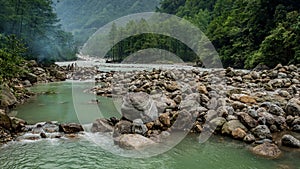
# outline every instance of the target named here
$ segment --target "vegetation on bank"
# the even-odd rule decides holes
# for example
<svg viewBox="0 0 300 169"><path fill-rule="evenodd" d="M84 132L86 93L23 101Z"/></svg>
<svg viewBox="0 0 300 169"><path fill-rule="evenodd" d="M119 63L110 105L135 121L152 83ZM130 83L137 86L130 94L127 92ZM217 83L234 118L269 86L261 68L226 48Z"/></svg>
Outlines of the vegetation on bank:
<svg viewBox="0 0 300 169"><path fill-rule="evenodd" d="M76 49L72 34L64 31L62 29L56 14L53 9L51 0L0 0L1 7L0 16L1 23L0 24L0 33L2 37L0 42L1 52L1 59L8 61L7 58L12 62L15 60L17 66L18 59L14 59L20 56L25 59L33 59L41 63L65 60L70 60L75 58ZM6 43L13 43L22 48L20 53L17 49L17 53L14 45L6 45ZM11 40L4 40L9 39Z"/></svg>
<svg viewBox="0 0 300 169"><path fill-rule="evenodd" d="M194 42L200 41L197 36L185 36L185 34L192 34L194 30L185 25L185 22L182 23L174 18L169 19L161 23L153 23L153 21L149 21L142 19L139 21L131 21L127 23L124 27L115 25L117 23L113 23L111 29L107 35L97 34L92 37L88 42L83 51L87 54L93 56L102 56L105 46L110 45L113 47L106 53L105 58L114 62L122 62L126 58L131 55L137 52L147 49L154 48L159 49L163 49L175 54L185 62L196 62L198 57L191 48L179 40L170 36L170 32L174 32L173 28L180 32L185 32L182 36L178 35L179 37L194 38L187 41ZM162 34L150 33L151 32L162 32ZM155 22L158 18L154 17ZM150 32L148 33L142 33L144 32ZM103 48L99 48L100 45ZM145 54L144 57L148 57ZM150 58L144 58L146 60ZM119 42L117 41L122 40Z"/></svg>
<svg viewBox="0 0 300 169"><path fill-rule="evenodd" d="M157 11L165 13L173 14L186 19L198 27L203 32L207 35L218 52L222 61L224 67L230 66L236 68L253 68L259 64L264 64L271 68L275 67L279 63L284 65L291 64L300 64L300 3L289 0L262 0L256 1L232 0L162 0ZM125 57L139 50L149 47L156 47L162 49L168 50L177 54L185 61L193 61L190 50L181 43L167 36L159 36L151 34L144 34L126 39L115 46L106 56L112 60L119 61ZM147 29L147 23L142 20L138 22L129 22L125 27L121 28L112 27L109 35L110 41L113 41L114 37L129 33L141 29Z"/></svg>
<svg viewBox="0 0 300 169"><path fill-rule="evenodd" d="M225 67L230 66L238 68L252 68L261 63L273 68L277 63L285 64L296 64L300 63L300 48L299 44L300 40L300 2L291 0L258 0L254 1L238 0L162 0L161 5L158 11L174 14L184 18L192 22L205 32L216 48L220 56Z"/></svg>
<svg viewBox="0 0 300 169"><path fill-rule="evenodd" d="M20 65L21 64L23 60L22 56L24 56L26 49L24 45L21 41L17 39L15 35L5 36L1 34L0 35L0 82L2 82L12 78L15 77L22 72Z"/></svg>

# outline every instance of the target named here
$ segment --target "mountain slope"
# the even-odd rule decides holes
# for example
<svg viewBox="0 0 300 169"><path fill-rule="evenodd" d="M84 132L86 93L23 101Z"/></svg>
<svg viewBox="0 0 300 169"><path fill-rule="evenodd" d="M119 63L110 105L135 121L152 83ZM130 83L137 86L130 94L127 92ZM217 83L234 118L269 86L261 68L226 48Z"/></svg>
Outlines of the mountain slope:
<svg viewBox="0 0 300 169"><path fill-rule="evenodd" d="M130 14L135 13L156 11L155 10L159 3L160 0L122 0L124 1L116 0L53 0L55 4L54 6L56 10L58 16L61 20L61 23L64 29L73 33L77 41L82 44L87 40L89 36L102 26L120 17Z"/></svg>

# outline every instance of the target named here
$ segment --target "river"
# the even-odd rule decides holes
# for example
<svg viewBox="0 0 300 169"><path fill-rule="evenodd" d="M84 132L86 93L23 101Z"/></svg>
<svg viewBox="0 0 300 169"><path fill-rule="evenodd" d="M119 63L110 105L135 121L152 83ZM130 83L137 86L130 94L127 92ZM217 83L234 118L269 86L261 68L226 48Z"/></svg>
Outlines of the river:
<svg viewBox="0 0 300 169"><path fill-rule="evenodd" d="M0 148L0 168L7 169L30 169L34 168L49 169L77 169L81 168L88 169L104 168L121 169L131 168L180 169L184 168L191 169L268 169L285 168L300 169L300 153L283 151L283 155L278 159L273 160L253 155L249 150L249 145L226 137L216 136L211 137L206 143L202 144L197 142L197 136L193 135L189 135L179 144L168 152L150 158L138 159L122 157L111 153L103 149L92 141L93 134L86 133L77 138L46 139L37 141L20 141L12 142ZM86 84L81 82L74 83L69 81L66 82L54 83L35 86L31 90L38 93L42 93L33 98L27 103L16 108L15 114L19 117L26 120L29 124L46 121L56 121L64 123L69 122L79 122L74 106L73 95L72 91L83 90L86 88ZM100 109L104 117L119 116L113 103L110 99L103 97L98 97L99 102L96 106ZM94 113L95 103L91 101L86 100L81 103L81 107L86 110L86 123L90 122L100 115ZM95 97L90 94L83 94L83 96L89 99Z"/></svg>

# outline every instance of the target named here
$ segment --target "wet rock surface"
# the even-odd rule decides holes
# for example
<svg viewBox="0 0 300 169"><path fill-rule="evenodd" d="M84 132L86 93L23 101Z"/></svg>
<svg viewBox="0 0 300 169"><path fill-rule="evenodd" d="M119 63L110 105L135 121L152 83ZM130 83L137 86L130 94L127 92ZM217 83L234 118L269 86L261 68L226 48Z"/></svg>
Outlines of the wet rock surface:
<svg viewBox="0 0 300 169"><path fill-rule="evenodd" d="M66 134L70 134L77 133L83 131L84 131L82 126L78 124L74 123L71 123L67 124L60 124L59 126L59 130L60 132L64 132Z"/></svg>
<svg viewBox="0 0 300 169"><path fill-rule="evenodd" d="M115 144L119 145L122 148L129 150L140 150L154 145L155 143L155 142L148 138L138 134L124 134L114 139Z"/></svg>

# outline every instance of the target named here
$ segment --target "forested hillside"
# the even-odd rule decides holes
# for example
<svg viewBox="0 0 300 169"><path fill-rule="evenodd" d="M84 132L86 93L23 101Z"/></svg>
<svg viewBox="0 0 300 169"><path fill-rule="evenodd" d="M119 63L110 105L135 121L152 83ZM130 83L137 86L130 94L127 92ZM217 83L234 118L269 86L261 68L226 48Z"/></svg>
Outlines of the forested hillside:
<svg viewBox="0 0 300 169"><path fill-rule="evenodd" d="M159 3L160 0L122 0L124 1L116 0L56 0L52 0L55 4L54 6L63 26L64 29L73 33L77 42L78 41L80 46L88 39L91 34L104 25L120 17L130 14L135 13L156 11L155 10Z"/></svg>
<svg viewBox="0 0 300 169"><path fill-rule="evenodd" d="M283 64L300 63L300 2L292 0L256 0L252 1L244 0L162 0L160 7L158 11L177 15L187 19L199 27L210 39L219 53L225 67L230 66L238 68L250 68L254 67L260 63L273 67L279 63Z"/></svg>
<svg viewBox="0 0 300 169"><path fill-rule="evenodd" d="M18 66L22 61L22 59L33 59L41 63L49 63L55 61L75 59L76 49L72 34L62 30L57 17L53 9L51 0L0 0L1 7L0 8L0 80L14 77L18 72Z"/></svg>

